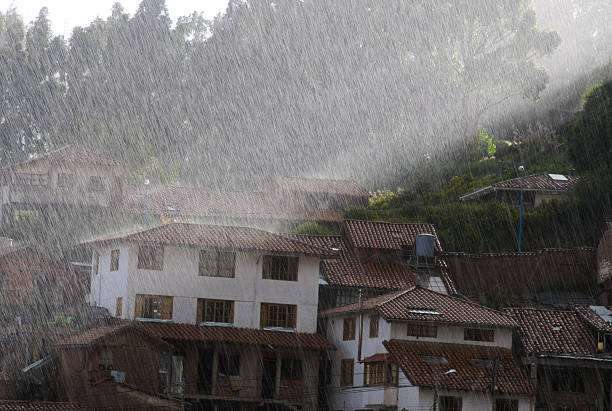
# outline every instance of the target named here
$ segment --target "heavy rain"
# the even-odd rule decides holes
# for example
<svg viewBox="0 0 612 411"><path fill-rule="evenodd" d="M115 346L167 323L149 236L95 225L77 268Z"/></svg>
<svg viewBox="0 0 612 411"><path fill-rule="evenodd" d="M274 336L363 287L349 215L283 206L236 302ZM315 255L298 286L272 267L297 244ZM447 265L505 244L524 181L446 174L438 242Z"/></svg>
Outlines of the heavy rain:
<svg viewBox="0 0 612 411"><path fill-rule="evenodd" d="M123 3L46 0L0 1L0 410L190 410L469 411L612 410L612 0L127 0Z"/></svg>

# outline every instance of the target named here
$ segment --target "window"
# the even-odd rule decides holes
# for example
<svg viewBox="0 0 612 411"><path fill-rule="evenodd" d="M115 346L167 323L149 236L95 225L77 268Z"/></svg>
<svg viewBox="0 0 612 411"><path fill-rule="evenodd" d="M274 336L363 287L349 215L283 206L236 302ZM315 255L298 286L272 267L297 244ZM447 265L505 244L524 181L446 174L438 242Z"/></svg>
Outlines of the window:
<svg viewBox="0 0 612 411"><path fill-rule="evenodd" d="M98 275L99 263L99 254L96 252L94 256L94 264L93 266L94 276L96 276Z"/></svg>
<svg viewBox="0 0 612 411"><path fill-rule="evenodd" d="M462 408L462 397L440 396L439 399L439 411L460 411Z"/></svg>
<svg viewBox="0 0 612 411"><path fill-rule="evenodd" d="M496 399L495 410L498 411L518 411L518 400L512 399Z"/></svg>
<svg viewBox="0 0 612 411"><path fill-rule="evenodd" d="M585 392L584 382L581 376L574 370L560 370L552 373L552 379L551 383L552 387L552 391L557 392Z"/></svg>
<svg viewBox="0 0 612 411"><path fill-rule="evenodd" d="M385 362L370 362L365 364L364 381L364 385L383 385L385 378Z"/></svg>
<svg viewBox="0 0 612 411"><path fill-rule="evenodd" d="M74 174L64 173L58 173L58 177L57 186L63 188L71 188L74 184Z"/></svg>
<svg viewBox="0 0 612 411"><path fill-rule="evenodd" d="M407 336L437 338L437 326L430 326L418 324L407 324Z"/></svg>
<svg viewBox="0 0 612 411"><path fill-rule="evenodd" d="M354 359L341 359L341 375L340 386L353 386L354 364Z"/></svg>
<svg viewBox="0 0 612 411"><path fill-rule="evenodd" d="M302 363L300 359L281 359L281 380L300 381L302 378Z"/></svg>
<svg viewBox="0 0 612 411"><path fill-rule="evenodd" d="M391 363L387 363L386 366L386 379L385 383L388 385L396 385L398 384L399 376L399 367L395 364Z"/></svg>
<svg viewBox="0 0 612 411"><path fill-rule="evenodd" d="M204 276L221 277L234 278L235 274L235 253L229 252L221 252L206 250L201 250L199 257L199 275Z"/></svg>
<svg viewBox="0 0 612 411"><path fill-rule="evenodd" d="M204 322L225 323L233 323L234 307L234 302L230 300L198 299L197 318L198 323Z"/></svg>
<svg viewBox="0 0 612 411"><path fill-rule="evenodd" d="M371 315L370 317L369 330L369 334L370 338L377 338L378 336L379 322L379 316L377 315Z"/></svg>
<svg viewBox="0 0 612 411"><path fill-rule="evenodd" d="M138 294L136 296L135 318L158 319L172 319L173 298L169 296L148 295Z"/></svg>
<svg viewBox="0 0 612 411"><path fill-rule="evenodd" d="M116 317L121 317L122 315L122 297L117 297L116 300Z"/></svg>
<svg viewBox="0 0 612 411"><path fill-rule="evenodd" d="M99 353L99 370L112 370L114 363L114 349L110 347L102 347Z"/></svg>
<svg viewBox="0 0 612 411"><path fill-rule="evenodd" d="M17 173L15 177L15 184L22 186L46 186L48 182L48 178L47 174L18 173Z"/></svg>
<svg viewBox="0 0 612 411"><path fill-rule="evenodd" d="M110 271L117 271L119 268L119 260L120 250L118 249L113 249L115 250L111 250L110 267Z"/></svg>
<svg viewBox="0 0 612 411"><path fill-rule="evenodd" d="M239 376L240 355L220 355L218 358L218 376Z"/></svg>
<svg viewBox="0 0 612 411"><path fill-rule="evenodd" d="M297 305L276 304L268 303L261 303L260 322L261 327L272 327L289 328L296 329L296 323Z"/></svg>
<svg viewBox="0 0 612 411"><path fill-rule="evenodd" d="M140 246L138 252L138 263L137 267L140 269L158 270L159 271L163 270L163 264L164 248L161 246Z"/></svg>
<svg viewBox="0 0 612 411"><path fill-rule="evenodd" d="M89 179L89 191L92 192L101 192L105 190L104 182L103 181L102 177L98 176L91 176Z"/></svg>
<svg viewBox="0 0 612 411"><path fill-rule="evenodd" d="M263 278L268 279L290 281L297 281L298 277L298 257L267 256L263 256Z"/></svg>
<svg viewBox="0 0 612 411"><path fill-rule="evenodd" d="M353 340L355 339L356 319L355 317L348 317L350 318L345 318L343 324L343 340L346 341Z"/></svg>
<svg viewBox="0 0 612 411"><path fill-rule="evenodd" d="M490 329L479 329L466 328L464 331L464 340L477 341L494 342L494 330Z"/></svg>

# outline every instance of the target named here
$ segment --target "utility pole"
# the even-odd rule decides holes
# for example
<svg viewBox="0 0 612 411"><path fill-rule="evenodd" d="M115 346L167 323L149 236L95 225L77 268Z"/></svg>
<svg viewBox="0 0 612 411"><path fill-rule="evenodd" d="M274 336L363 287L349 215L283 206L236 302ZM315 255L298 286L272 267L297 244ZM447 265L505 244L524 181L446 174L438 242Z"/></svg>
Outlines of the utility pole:
<svg viewBox="0 0 612 411"><path fill-rule="evenodd" d="M523 165L519 166L519 170L522 174L521 179L520 203L520 215L519 228L518 247L518 251L520 254L521 250L522 236L522 221L523 207L524 185L524 184L525 169Z"/></svg>
<svg viewBox="0 0 612 411"><path fill-rule="evenodd" d="M457 372L455 371L457 370L453 369L448 370L448 371L437 374L436 376L434 388L434 396L433 407L433 411L437 411L438 394L438 390L439 380L440 376L451 374Z"/></svg>

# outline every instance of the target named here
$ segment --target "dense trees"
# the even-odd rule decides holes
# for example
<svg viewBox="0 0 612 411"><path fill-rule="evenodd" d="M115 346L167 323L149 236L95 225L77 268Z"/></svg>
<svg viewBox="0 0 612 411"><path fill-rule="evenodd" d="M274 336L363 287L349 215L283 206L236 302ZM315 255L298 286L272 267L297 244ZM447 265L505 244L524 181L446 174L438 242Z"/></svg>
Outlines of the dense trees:
<svg viewBox="0 0 612 411"><path fill-rule="evenodd" d="M404 166L458 137L475 132L478 121L489 108L514 97L537 98L547 81L547 74L534 63L537 57L550 53L559 43L559 35L537 29L534 11L523 1L466 0L454 1L345 0L330 2L304 1L231 1L225 15L209 23L196 13L171 23L163 0L144 0L133 17L116 4L107 20L97 19L85 28L75 28L69 42L51 35L45 9L27 29L13 10L0 16L1 77L3 122L0 127L5 162L67 142L80 142L142 168L157 157L162 177L180 165L183 179L208 185L240 184L266 172L337 174L376 182L375 168L387 176L407 171Z"/></svg>

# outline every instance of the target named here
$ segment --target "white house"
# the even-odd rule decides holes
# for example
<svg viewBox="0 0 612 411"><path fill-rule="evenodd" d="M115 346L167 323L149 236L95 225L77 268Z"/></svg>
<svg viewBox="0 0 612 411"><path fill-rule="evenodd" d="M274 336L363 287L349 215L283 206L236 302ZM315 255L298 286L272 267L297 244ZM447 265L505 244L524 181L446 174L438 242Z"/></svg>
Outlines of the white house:
<svg viewBox="0 0 612 411"><path fill-rule="evenodd" d="M511 317L467 300L450 296L416 286L353 304L321 311L320 318L326 322L326 338L338 348L330 357L327 380L327 397L330 410L418 410L429 409L433 406L436 380L438 384L437 410L532 410L534 402L533 388L525 372L512 356L512 332L518 325Z"/></svg>
<svg viewBox="0 0 612 411"><path fill-rule="evenodd" d="M316 409L319 353L323 350L333 350L332 346L316 332L320 258L334 257L334 252L257 229L242 227L173 223L154 228L96 239L87 243L93 250L90 299L92 305L102 306L119 318L139 321L155 335L181 348L172 357L172 391L206 407L215 405L214 401L237 401L236 406L249 410L248 404L267 402Z"/></svg>

